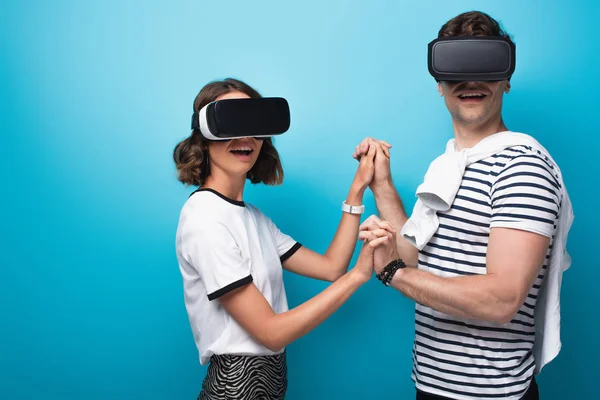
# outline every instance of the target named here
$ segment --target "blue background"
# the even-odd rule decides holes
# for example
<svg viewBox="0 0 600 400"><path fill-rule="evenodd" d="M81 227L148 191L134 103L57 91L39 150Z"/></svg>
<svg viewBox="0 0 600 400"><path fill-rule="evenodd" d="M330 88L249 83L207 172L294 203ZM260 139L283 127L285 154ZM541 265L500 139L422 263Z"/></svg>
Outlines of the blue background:
<svg viewBox="0 0 600 400"><path fill-rule="evenodd" d="M174 238L179 211L190 190L176 181L171 149L188 134L193 98L206 82L231 76L247 81L266 96L286 96L293 112L290 132L275 140L287 175L283 187L248 186L244 198L259 207L285 232L314 250L324 252L337 227L342 202L357 167L351 151L365 136L373 136L391 142L393 179L409 210L414 205L414 192L430 161L443 150L452 133L449 115L426 68L426 47L446 20L466 10L481 9L500 21L518 44L517 70L505 100L504 117L508 128L537 136L561 165L577 215L568 243L574 262L563 281L563 352L539 376L542 399L590 398L598 396L599 323L598 265L593 238L597 231L598 168L597 155L598 64L597 26L600 10L597 1L560 2L390 1L212 1L35 1L3 2L0 18L0 169L1 205L0 398L5 399L191 399L197 396L206 369L200 366L184 306ZM331 319L289 347L289 399L415 398L410 377L414 303L372 281L360 289ZM326 284L285 273L290 306L298 305L325 288ZM371 193L366 195L367 215L376 211Z"/></svg>

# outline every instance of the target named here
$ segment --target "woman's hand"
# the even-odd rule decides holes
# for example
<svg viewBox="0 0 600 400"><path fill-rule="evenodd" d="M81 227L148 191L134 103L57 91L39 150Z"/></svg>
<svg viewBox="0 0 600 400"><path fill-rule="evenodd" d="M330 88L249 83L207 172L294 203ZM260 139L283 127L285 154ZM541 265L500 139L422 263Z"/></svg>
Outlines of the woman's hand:
<svg viewBox="0 0 600 400"><path fill-rule="evenodd" d="M366 189L370 184L373 179L375 172L375 156L377 152L377 147L374 145L367 145L365 152L362 156L360 160L358 168L353 181L353 186L362 191L366 190Z"/></svg>
<svg viewBox="0 0 600 400"><path fill-rule="evenodd" d="M390 241L390 235L383 235L370 241L369 240L365 240L356 264L354 269L355 273L359 275L361 279L365 282L371 278L374 268L374 251L377 251L377 248L381 246Z"/></svg>

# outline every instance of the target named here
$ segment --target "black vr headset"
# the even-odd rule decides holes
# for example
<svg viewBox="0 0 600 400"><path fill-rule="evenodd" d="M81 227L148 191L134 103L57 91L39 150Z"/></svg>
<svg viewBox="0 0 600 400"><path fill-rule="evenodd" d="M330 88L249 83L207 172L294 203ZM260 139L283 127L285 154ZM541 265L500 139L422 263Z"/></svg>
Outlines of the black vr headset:
<svg viewBox="0 0 600 400"><path fill-rule="evenodd" d="M212 102L205 106L198 112L193 114L191 126L192 130L199 131L206 140L213 141L221 141L247 137L264 138L282 134L288 130L290 125L290 112L288 103L284 98L259 98L225 99Z"/></svg>
<svg viewBox="0 0 600 400"><path fill-rule="evenodd" d="M496 81L510 79L515 70L516 46L510 39L498 36L451 36L437 38L428 44L428 68L431 75L438 81Z"/></svg>

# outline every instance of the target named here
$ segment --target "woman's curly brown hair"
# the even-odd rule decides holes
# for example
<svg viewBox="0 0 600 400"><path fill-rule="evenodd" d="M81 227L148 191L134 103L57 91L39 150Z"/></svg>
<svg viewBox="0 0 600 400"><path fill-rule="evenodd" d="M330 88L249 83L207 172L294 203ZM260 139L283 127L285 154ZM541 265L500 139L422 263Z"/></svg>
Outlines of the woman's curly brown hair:
<svg viewBox="0 0 600 400"><path fill-rule="evenodd" d="M173 157L178 173L178 180L187 185L202 186L210 173L210 164L208 158L208 143L198 131L194 130L190 136L176 145L173 153ZM272 142L271 138L265 138L260 152L256 162L247 174L247 178L253 183L264 183L268 185L277 185L282 183L284 175L279 155ZM242 81L230 78L220 81L213 81L205 86L196 97L193 106L193 111L198 112L206 105L223 95L234 91L238 91L246 94L253 99L262 97L257 91Z"/></svg>

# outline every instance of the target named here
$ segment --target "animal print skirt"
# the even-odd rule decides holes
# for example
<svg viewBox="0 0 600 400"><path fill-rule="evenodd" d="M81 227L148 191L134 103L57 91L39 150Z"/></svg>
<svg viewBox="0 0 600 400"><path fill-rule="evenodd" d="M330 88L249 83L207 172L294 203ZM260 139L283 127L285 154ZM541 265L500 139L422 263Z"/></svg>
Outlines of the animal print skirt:
<svg viewBox="0 0 600 400"><path fill-rule="evenodd" d="M269 356L212 355L207 373L202 385L202 389L197 400L280 400L284 399L287 387L287 376L286 355L285 351L280 354Z"/></svg>

